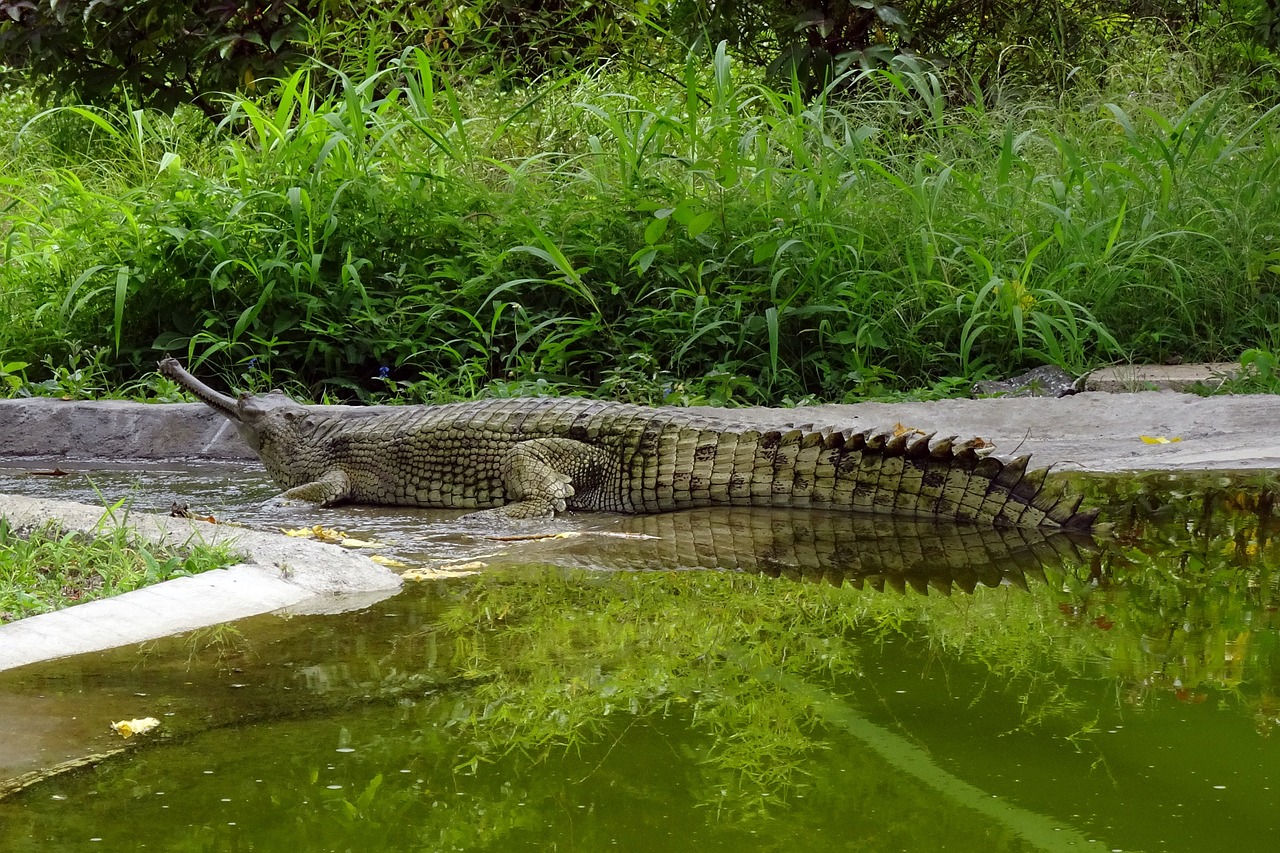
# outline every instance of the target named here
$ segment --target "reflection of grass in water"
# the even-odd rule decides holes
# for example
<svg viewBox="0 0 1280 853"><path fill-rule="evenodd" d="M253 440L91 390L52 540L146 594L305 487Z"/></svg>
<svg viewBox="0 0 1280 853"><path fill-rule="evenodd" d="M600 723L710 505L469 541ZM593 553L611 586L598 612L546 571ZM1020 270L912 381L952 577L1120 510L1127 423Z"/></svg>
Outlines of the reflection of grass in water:
<svg viewBox="0 0 1280 853"><path fill-rule="evenodd" d="M1051 572L1049 584L977 590L975 595L889 594L731 573L673 572L596 574L520 569L433 585L447 603L433 606L422 631L398 633L389 651L337 659L323 700L328 713L369 696L398 701L396 727L367 734L358 752L388 756L332 796L332 811L350 816L352 826L387 829L428 793L390 775L374 786L375 766L394 766L407 749L440 762L436 777L462 779L460 787L491 792L475 801L490 818L516 820L523 812L494 789L534 767L561 781L593 786L623 763L645 731L682 731L679 779L667 783L717 819L762 827L812 803L834 784L830 763L869 740L857 734L894 709L870 704L882 681L872 671L878 638L895 638L884 653L910 667L935 661L949 669L947 698L961 726L983 716L1029 731L1040 742L1059 737L1084 750L1120 707L1158 707L1212 693L1261 720L1273 718L1276 674L1274 605L1276 552L1267 500L1225 487L1207 495L1163 482L1126 484L1109 506L1138 508L1101 551ZM316 642L359 644L348 623L323 623L339 636ZM858 790L833 792L829 802L860 795ZM513 832L489 823L495 840ZM786 822L787 832L804 838L803 828ZM547 789L546 804L568 796Z"/></svg>
<svg viewBox="0 0 1280 853"><path fill-rule="evenodd" d="M1280 548L1272 539L1271 493L1217 477L1209 484L1130 478L1105 484L1121 529L1101 551L1054 574L1049 585L981 590L972 596L892 595L738 575L679 573L562 576L546 573L476 579L441 620L453 639L454 663L477 687L459 706L452 723L476 737L477 751L463 764L474 769L506 748L537 756L592 741L612 714L663 715L681 709L714 738L708 760L737 778L744 794L783 791L804 774L805 756L824 745L822 715L799 695L758 676L769 669L839 693L858 686L858 644L878 635L923 638L934 655L978 662L998 678L982 689L1009 691L1022 707L1023 726L1046 731L1080 746L1097 730L1097 679L1110 679L1119 702L1136 706L1171 695L1184 702L1204 701L1210 691L1232 697L1261 722L1273 717L1277 662L1275 577Z"/></svg>
<svg viewBox="0 0 1280 853"><path fill-rule="evenodd" d="M577 747L599 735L611 715L660 716L681 712L714 737L709 759L757 792L780 792L803 767L802 755L822 744L813 734L819 719L805 700L753 676L757 668L774 667L803 678L830 684L832 675L856 671L856 655L848 636L856 615L835 600L850 591L752 577L685 573L591 577L539 573L535 578L478 579L441 621L454 636L454 664L477 685L454 715L455 726L476 732L477 744L495 742L534 756ZM472 767L491 759L480 747L466 764Z"/></svg>
<svg viewBox="0 0 1280 853"><path fill-rule="evenodd" d="M721 773L705 761L709 738L691 729L687 706L658 719L608 721L599 741L537 761L516 753L495 756L486 773L456 773L460 738L447 721L455 695L418 702L336 709L325 716L212 731L138 752L79 777L59 780L58 801L44 788L0 804L0 850L21 850L36 836L51 842L102 835L109 846L127 829L132 846L172 850L263 849L400 851L486 849L662 850L791 850L812 844L813 849L930 850L940 836L958 850L1020 851L1032 848L990 817L945 797L852 738L843 738L811 760L812 780L764 820L758 813L737 814Z"/></svg>

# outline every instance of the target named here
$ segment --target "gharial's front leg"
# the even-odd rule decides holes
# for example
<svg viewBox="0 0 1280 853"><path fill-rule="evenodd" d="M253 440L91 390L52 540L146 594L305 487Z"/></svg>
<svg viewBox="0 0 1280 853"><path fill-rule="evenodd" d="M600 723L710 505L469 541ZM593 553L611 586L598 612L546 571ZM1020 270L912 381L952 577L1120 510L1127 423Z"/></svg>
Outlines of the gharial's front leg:
<svg viewBox="0 0 1280 853"><path fill-rule="evenodd" d="M346 473L340 469L331 469L318 479L287 490L281 497L288 500L301 500L325 506L336 504L350 497L352 491L350 481Z"/></svg>
<svg viewBox="0 0 1280 853"><path fill-rule="evenodd" d="M554 438L539 438L521 442L509 450L500 463L500 473L508 503L495 510L509 517L523 519L553 516L557 512L565 511L572 497L597 485L611 458L607 451L572 439Z"/></svg>

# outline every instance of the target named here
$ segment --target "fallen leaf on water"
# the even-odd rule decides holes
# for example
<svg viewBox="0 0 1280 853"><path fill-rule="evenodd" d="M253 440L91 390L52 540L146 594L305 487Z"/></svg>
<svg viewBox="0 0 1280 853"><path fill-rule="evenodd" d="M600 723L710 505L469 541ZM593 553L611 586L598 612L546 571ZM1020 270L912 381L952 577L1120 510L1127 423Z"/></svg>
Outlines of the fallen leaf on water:
<svg viewBox="0 0 1280 853"><path fill-rule="evenodd" d="M111 723L112 729L126 739L136 735L145 734L159 725L159 719L148 717Z"/></svg>
<svg viewBox="0 0 1280 853"><path fill-rule="evenodd" d="M334 528L326 528L320 525L315 525L312 529L316 539L325 542L338 543L347 538L347 534Z"/></svg>
<svg viewBox="0 0 1280 853"><path fill-rule="evenodd" d="M314 538L321 541L338 543L347 538L346 534L336 529L326 528L318 524L309 528L281 529L283 535L299 538Z"/></svg>
<svg viewBox="0 0 1280 853"><path fill-rule="evenodd" d="M564 531L555 533L502 535L485 536L485 540L505 542L538 541L556 539L564 539L581 537L583 533L579 531Z"/></svg>
<svg viewBox="0 0 1280 853"><path fill-rule="evenodd" d="M1181 438L1180 437L1168 438L1160 436L1155 436L1141 435L1140 438L1145 444L1164 444L1180 442Z"/></svg>
<svg viewBox="0 0 1280 853"><path fill-rule="evenodd" d="M56 467L52 470L48 471L29 471L28 474L32 476L46 476L53 477L68 476L69 472L64 471Z"/></svg>
<svg viewBox="0 0 1280 853"><path fill-rule="evenodd" d="M434 568L412 569L400 575L405 580L428 580L461 576L475 573L487 567L486 563L479 561L473 561L466 563L450 565L446 568Z"/></svg>
<svg viewBox="0 0 1280 853"><path fill-rule="evenodd" d="M407 564L396 559L380 555L374 555L369 558L370 560L381 565L394 568L398 568L406 566Z"/></svg>
<svg viewBox="0 0 1280 853"><path fill-rule="evenodd" d="M383 547L384 543L369 540L365 540L349 537L345 537L337 544L347 548L364 548Z"/></svg>
<svg viewBox="0 0 1280 853"><path fill-rule="evenodd" d="M481 570L488 567L487 563L477 560L467 562L448 565L448 572L468 572Z"/></svg>

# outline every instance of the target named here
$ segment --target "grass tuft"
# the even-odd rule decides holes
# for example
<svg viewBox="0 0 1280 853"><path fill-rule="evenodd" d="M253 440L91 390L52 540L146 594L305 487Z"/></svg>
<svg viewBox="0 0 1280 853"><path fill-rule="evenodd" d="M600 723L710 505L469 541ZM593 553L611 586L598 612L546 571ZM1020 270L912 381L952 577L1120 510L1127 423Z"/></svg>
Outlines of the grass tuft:
<svg viewBox="0 0 1280 853"><path fill-rule="evenodd" d="M0 517L0 624L91 600L109 597L173 578L192 575L231 564L235 557L227 548L196 545L182 551L138 543L123 527L94 537L62 532L53 527L24 536L15 531Z"/></svg>

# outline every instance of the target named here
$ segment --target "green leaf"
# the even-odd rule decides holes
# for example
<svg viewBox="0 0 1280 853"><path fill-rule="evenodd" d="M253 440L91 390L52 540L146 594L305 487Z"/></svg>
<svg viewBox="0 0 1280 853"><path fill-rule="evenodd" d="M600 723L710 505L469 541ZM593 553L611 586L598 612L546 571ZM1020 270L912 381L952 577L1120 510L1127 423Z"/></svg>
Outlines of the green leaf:
<svg viewBox="0 0 1280 853"><path fill-rule="evenodd" d="M650 246L655 245L665 234L669 225L670 220L666 218L654 218L646 228L644 234L645 243Z"/></svg>
<svg viewBox="0 0 1280 853"><path fill-rule="evenodd" d="M778 246L778 241L774 239L756 244L752 254L752 263L758 265L771 258L776 254Z"/></svg>
<svg viewBox="0 0 1280 853"><path fill-rule="evenodd" d="M629 261L629 266L639 275L645 274L656 258L658 253L658 249L654 247L649 247L638 251L632 255Z"/></svg>
<svg viewBox="0 0 1280 853"><path fill-rule="evenodd" d="M704 232L715 221L715 212L711 211L705 211L694 216L687 225L690 238L695 238Z"/></svg>
<svg viewBox="0 0 1280 853"><path fill-rule="evenodd" d="M124 308L128 290L129 281L133 271L129 266L123 266L118 269L115 287L114 314L114 337L116 352L120 351L123 322Z"/></svg>

